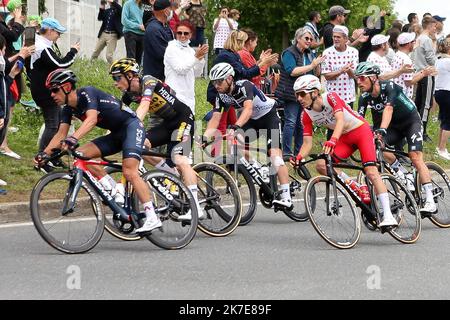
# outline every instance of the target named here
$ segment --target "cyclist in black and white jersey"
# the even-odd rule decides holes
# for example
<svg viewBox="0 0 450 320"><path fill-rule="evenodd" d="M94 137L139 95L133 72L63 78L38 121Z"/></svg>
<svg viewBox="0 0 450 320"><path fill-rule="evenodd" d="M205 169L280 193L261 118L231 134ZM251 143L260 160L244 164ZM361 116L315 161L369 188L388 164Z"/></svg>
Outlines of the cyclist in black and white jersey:
<svg viewBox="0 0 450 320"><path fill-rule="evenodd" d="M156 215L152 201L150 190L140 175L138 169L145 138L145 132L143 124L132 110L125 106L113 96L93 87L85 87L77 90L75 86L77 81L75 74L71 70L57 69L49 74L46 85L57 107L63 106L61 121L58 131L45 149L35 157L35 162L39 165L43 165L50 155L53 148L73 149L77 147L79 140L85 136L96 126L109 130L110 134L95 139L77 149L84 156L90 158L100 158L123 151L123 175L132 185L145 209L146 220L143 226L135 232L148 232L163 225ZM104 187L104 178L108 176L104 170L98 166L90 166L90 170L99 180ZM70 124L73 116L83 121L81 126L72 135L68 136Z"/></svg>
<svg viewBox="0 0 450 320"><path fill-rule="evenodd" d="M189 106L178 100L173 91L169 86L151 75L147 75L141 76L139 64L134 59L124 58L114 62L110 68L110 72L117 88L124 93L122 100L125 104L129 104L133 102L140 104L135 114L143 121L148 112L164 120L161 124L152 128L146 132L147 146L151 148L166 145L169 153L171 154L173 162L182 175L184 182L193 195L198 208L198 218L203 219L206 217L198 202L197 177L191 166L189 157L192 147L192 140L194 132L194 116ZM190 210L188 213L178 218L180 220L191 220ZM160 164L157 168L168 171L168 168L164 168ZM144 160L150 160L151 165L156 163L145 156Z"/></svg>
<svg viewBox="0 0 450 320"><path fill-rule="evenodd" d="M212 137L219 125L222 111L226 111L233 105L237 110L242 109L242 112L234 125L229 126L230 131L228 135L234 135L237 130L242 130L255 129L259 134L261 130L266 130L267 136L268 153L277 172L281 187L282 192L279 199L274 200L272 203L289 208L292 207L291 197L289 187L289 177L288 170L283 160L280 146L281 136L280 120L276 111L276 101L266 96L251 82L247 80L234 81L234 77L235 73L233 67L227 63L218 63L210 70L210 80L219 93L217 97L212 117L204 134L204 139Z"/></svg>
<svg viewBox="0 0 450 320"><path fill-rule="evenodd" d="M423 159L423 129L422 122L416 107L413 101L407 97L402 88L392 81L382 81L378 79L380 72L380 68L376 65L370 62L362 62L357 67L355 73L359 87L363 93L360 100L359 113L364 116L368 107L370 108L373 116L373 124L376 134L389 145L396 145L406 137L408 148L408 153L410 158L418 172L421 183L426 193L426 201L420 212L426 214L433 214L437 213L437 209L432 192L433 188L430 173ZM401 170L407 172L401 165L392 153L385 153L384 157L396 171Z"/></svg>

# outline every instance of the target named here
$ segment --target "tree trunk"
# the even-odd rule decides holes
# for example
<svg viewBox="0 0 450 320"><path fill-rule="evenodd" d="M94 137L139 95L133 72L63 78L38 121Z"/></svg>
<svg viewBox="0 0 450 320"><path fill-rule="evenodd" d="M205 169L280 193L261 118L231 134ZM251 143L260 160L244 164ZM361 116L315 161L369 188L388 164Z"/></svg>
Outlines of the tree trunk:
<svg viewBox="0 0 450 320"><path fill-rule="evenodd" d="M287 26L284 29L283 27L282 36L282 50L283 50L290 46L290 42L288 29Z"/></svg>

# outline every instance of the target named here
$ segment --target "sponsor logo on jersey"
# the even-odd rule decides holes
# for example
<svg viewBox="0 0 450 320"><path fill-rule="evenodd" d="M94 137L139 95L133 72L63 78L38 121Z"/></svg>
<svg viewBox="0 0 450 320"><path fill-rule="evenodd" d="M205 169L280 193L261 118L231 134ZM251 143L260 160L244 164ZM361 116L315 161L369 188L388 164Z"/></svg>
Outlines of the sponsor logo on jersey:
<svg viewBox="0 0 450 320"><path fill-rule="evenodd" d="M175 98L163 87L161 87L158 92L166 101L172 105L174 105L175 101Z"/></svg>

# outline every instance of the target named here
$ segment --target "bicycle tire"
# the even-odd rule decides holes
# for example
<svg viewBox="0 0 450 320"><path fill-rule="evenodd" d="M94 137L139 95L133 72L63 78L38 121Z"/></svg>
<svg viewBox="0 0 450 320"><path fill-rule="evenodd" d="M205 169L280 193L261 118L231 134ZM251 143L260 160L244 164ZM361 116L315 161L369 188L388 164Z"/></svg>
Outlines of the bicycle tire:
<svg viewBox="0 0 450 320"><path fill-rule="evenodd" d="M304 204L297 209L294 205L294 209L290 211L284 211L285 215L289 217L292 220L298 222L304 222L309 220L309 215L305 209L302 213L300 207L306 208ZM299 193L302 194L301 189L301 183L298 179L291 175L290 176L290 185L292 201L294 202L301 202L305 203L305 199L297 199L297 194L293 189L293 184L299 184L300 190L299 188ZM299 176L303 179L307 181L311 180L311 175L309 171L305 166L300 166L296 171ZM316 204L315 202L317 197L311 196L311 201L313 202L311 205L314 209Z"/></svg>
<svg viewBox="0 0 450 320"><path fill-rule="evenodd" d="M394 217L398 222L398 226L388 232L392 237L398 241L405 244L410 244L414 243L419 239L421 231L421 216L414 197L402 182L398 181L395 177L386 173L380 174L381 178L386 186L388 190L389 199L392 213ZM374 205L378 206L378 210L380 210L378 202L376 200ZM400 196L400 192L404 194ZM414 208L414 212L410 211ZM389 188L390 185L392 189ZM399 211L403 209L406 210Z"/></svg>
<svg viewBox="0 0 450 320"><path fill-rule="evenodd" d="M62 199L54 196L58 191L64 193L63 198L71 194L70 190L73 177L67 172L51 172L41 178L33 188L30 198L30 209L31 217L35 227L39 234L49 245L58 250L65 253L72 254L84 253L94 248L98 243L103 235L105 220L101 207L101 200L94 190L84 178L80 191L77 197L77 203L74 212L65 215L61 215L61 206L66 201L61 201ZM92 232L86 240L78 244L71 244L74 237L74 232L79 229L83 235L86 235L86 225L92 220L95 225ZM69 228L69 239L60 240L49 231L57 231ZM90 218L84 214L84 211L90 208L94 211L94 219ZM50 196L45 193L46 187L55 181L60 183L56 186L49 187ZM78 220L83 227L72 228ZM47 229L46 225L52 223L51 229ZM42 220L50 219L48 223Z"/></svg>
<svg viewBox="0 0 450 320"><path fill-rule="evenodd" d="M210 236L217 237L223 237L232 233L239 225L242 215L242 202L239 190L231 175L224 168L212 163L198 163L193 168L198 176L198 195L200 203L206 197L214 196L215 192L219 201L213 200L207 201L203 209L206 216L204 220L199 220L198 228L204 233ZM228 198L224 203L220 202L225 199L227 194L231 194L232 197L231 202ZM227 185L217 185L220 183L219 179ZM219 193L221 189L225 193L221 196ZM201 174L206 172L204 179Z"/></svg>
<svg viewBox="0 0 450 320"><path fill-rule="evenodd" d="M437 164L433 162L425 162L426 165L430 172L432 178L433 188L433 193L440 195L435 197L435 203L437 199L438 212L436 214L432 214L429 220L435 225L441 228L450 228L450 203L448 203L450 200L445 201L444 197L447 193L447 198L450 194L450 180L448 176L443 168ZM417 191L421 190L419 177L417 177L416 186ZM433 171L437 173L433 176ZM441 183L437 182L440 180Z"/></svg>
<svg viewBox="0 0 450 320"><path fill-rule="evenodd" d="M181 249L188 245L195 237L198 226L198 212L196 204L192 194L179 178L173 174L157 170L149 171L142 175L142 179L151 186L153 197L153 203L156 211L162 223L162 227L154 230L150 234L145 236L152 243L161 248L168 250L174 250ZM178 195L174 195L170 192L172 200L168 199L168 190L160 190L154 186L156 182L159 186L163 184L166 179L175 185L178 191ZM178 220L178 216L185 214L190 210L192 218L189 222ZM168 208L164 211L159 211L160 206ZM178 204L179 208L176 209L171 205ZM134 193L135 200L138 196ZM159 196L160 200L156 197Z"/></svg>
<svg viewBox="0 0 450 320"><path fill-rule="evenodd" d="M318 234L329 244L338 249L349 249L355 246L360 237L361 231L361 227L360 216L357 212L352 199L345 189L341 185L336 182L337 193L340 194L337 199L344 198L348 205L345 209L339 210L340 216L337 215L333 212L332 214L328 214L328 208L325 208L327 214L323 224L317 212L319 205L323 201L316 201L317 205L314 209L310 206L312 196L316 197L323 188L325 192L325 207L327 202L331 204L331 199L335 197L332 194L331 178L326 176L318 176L309 180L305 189L305 201L306 209L309 215L311 223ZM344 213L351 221L345 224L349 226L352 230L346 233L351 236L344 239L332 239L330 232L337 229L333 226L329 232L326 227L331 224L335 225L343 218ZM335 209L336 207L334 200L331 209ZM344 201L339 200L339 207L341 207ZM323 187L316 187L320 183L324 183ZM343 224L338 228L342 228Z"/></svg>

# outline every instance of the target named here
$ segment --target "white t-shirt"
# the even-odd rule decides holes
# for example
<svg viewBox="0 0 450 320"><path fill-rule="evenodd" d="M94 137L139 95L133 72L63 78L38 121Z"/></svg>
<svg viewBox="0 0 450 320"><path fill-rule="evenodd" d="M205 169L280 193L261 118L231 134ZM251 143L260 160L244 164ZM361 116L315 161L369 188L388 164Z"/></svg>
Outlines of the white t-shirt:
<svg viewBox="0 0 450 320"><path fill-rule="evenodd" d="M409 88L406 84L405 81L410 81L414 78L412 73L405 73L394 79L394 82L403 88L404 93L410 98L412 99L413 95L413 86L409 86ZM412 59L406 53L399 51L398 51L395 56L392 66L394 70L400 69L403 65L408 64L413 65Z"/></svg>
<svg viewBox="0 0 450 320"><path fill-rule="evenodd" d="M332 46L324 51L322 56L327 56L321 67L323 74L331 73L343 68L346 64L352 63L352 69L355 70L359 62L359 55L358 50L348 45L346 51L342 52L337 51L334 46ZM347 103L353 103L356 99L355 79L350 78L347 73L345 73L340 75L337 79L326 81L326 92L335 92Z"/></svg>
<svg viewBox="0 0 450 320"><path fill-rule="evenodd" d="M371 52L368 58L367 59L368 62L371 62L379 66L380 70L381 70L381 74L383 74L394 71L393 70L392 67L389 63L386 57L383 57L378 54L375 52Z"/></svg>
<svg viewBox="0 0 450 320"><path fill-rule="evenodd" d="M450 58L442 58L437 60L436 64L436 68L438 72L438 74L436 77L436 85L434 86L436 87L435 91L444 90L450 91Z"/></svg>
<svg viewBox="0 0 450 320"><path fill-rule="evenodd" d="M220 17L220 21L218 26L215 32L214 43L214 49L218 48L222 49L228 37L233 29L230 29L229 25L226 19ZM214 26L219 18L214 19L213 27ZM233 25L233 20L229 19L232 25Z"/></svg>

